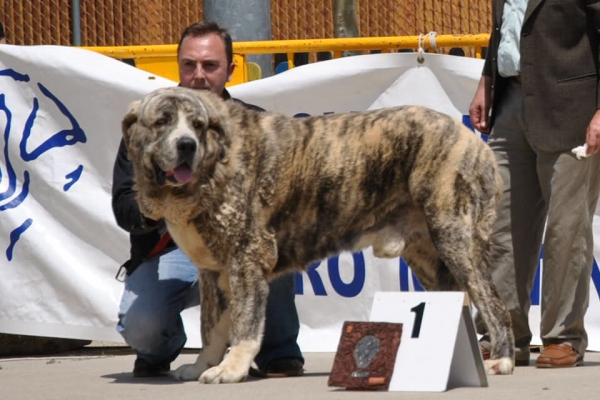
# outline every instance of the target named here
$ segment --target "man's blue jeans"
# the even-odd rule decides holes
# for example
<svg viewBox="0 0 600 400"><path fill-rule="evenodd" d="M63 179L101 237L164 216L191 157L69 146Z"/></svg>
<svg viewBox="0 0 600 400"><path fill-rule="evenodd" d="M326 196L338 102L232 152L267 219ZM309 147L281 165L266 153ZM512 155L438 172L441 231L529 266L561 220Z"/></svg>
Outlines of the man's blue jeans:
<svg viewBox="0 0 600 400"><path fill-rule="evenodd" d="M141 264L125 281L125 286L120 306L117 330L140 358L151 364L171 363L179 354L187 339L180 313L185 309L199 305L199 293L198 272L196 267L178 248L171 248ZM267 307L265 332L261 349L255 361L260 370L264 370L271 360L284 357L293 357L304 360L296 341L299 330L299 322L295 302L295 274L289 274L271 282Z"/></svg>

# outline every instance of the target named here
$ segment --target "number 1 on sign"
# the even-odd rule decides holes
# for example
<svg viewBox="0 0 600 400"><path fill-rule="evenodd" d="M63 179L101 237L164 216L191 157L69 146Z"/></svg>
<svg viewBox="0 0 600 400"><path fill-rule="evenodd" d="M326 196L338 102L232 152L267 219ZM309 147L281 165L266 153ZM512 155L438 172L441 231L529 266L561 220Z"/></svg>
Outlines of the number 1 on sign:
<svg viewBox="0 0 600 400"><path fill-rule="evenodd" d="M466 295L462 292L379 292L375 293L370 321L402 323L405 327L398 350L388 391L426 392L445 391L448 387L473 386L488 386L476 334L469 309L464 306ZM423 362L423 355L427 355L428 362Z"/></svg>
<svg viewBox="0 0 600 400"><path fill-rule="evenodd" d="M418 305L412 308L410 311L415 313L415 320L412 331L411 338L418 338L420 333L422 322L425 306L425 302L423 302Z"/></svg>

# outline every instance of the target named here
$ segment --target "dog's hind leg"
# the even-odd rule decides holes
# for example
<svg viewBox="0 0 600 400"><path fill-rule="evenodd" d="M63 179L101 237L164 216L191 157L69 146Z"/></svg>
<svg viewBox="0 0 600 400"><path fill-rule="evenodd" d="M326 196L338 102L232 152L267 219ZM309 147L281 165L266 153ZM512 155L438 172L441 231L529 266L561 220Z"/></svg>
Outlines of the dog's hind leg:
<svg viewBox="0 0 600 400"><path fill-rule="evenodd" d="M487 267L470 261L467 239L451 242L445 239L437 243L438 250L429 240L420 240L408 246L403 256L423 287L427 290L434 291L451 291L466 290L473 301L490 327L490 334L495 352L490 360L486 360L485 369L488 374L512 374L514 363L514 342L508 313L493 284ZM447 237L457 238L456 235Z"/></svg>
<svg viewBox="0 0 600 400"><path fill-rule="evenodd" d="M515 364L515 355L514 338L510 315L492 280L491 273L489 243L483 241L477 237L473 237L471 258L473 267L472 274L468 279L468 292L478 310L480 311L484 322L489 329L492 346L490 360L484 360L488 374L511 374Z"/></svg>
<svg viewBox="0 0 600 400"><path fill-rule="evenodd" d="M209 368L220 363L227 348L231 321L229 306L229 294L227 278L215 271L201 269L199 272L201 308L201 331L203 348L194 364L184 364L170 374L175 378L183 381L198 380L203 372Z"/></svg>
<svg viewBox="0 0 600 400"><path fill-rule="evenodd" d="M468 219L448 217L443 219L438 217L438 221L445 221L432 230L432 240L438 250L440 258L460 288L466 290L480 313L489 331L492 344L491 359L484 362L488 374L511 374L514 366L514 339L511 326L510 316L492 281L489 261L490 257L489 243L485 238L490 236L479 234ZM443 279L445 273L441 270L438 276ZM439 281L440 286L444 285L443 281ZM446 278L446 284L451 281Z"/></svg>

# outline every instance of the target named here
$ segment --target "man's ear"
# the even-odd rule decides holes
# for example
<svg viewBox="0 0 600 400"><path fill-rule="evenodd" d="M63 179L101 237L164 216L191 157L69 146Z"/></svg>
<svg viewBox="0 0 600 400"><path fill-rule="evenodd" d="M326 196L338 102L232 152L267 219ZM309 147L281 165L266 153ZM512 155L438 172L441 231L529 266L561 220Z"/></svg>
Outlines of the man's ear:
<svg viewBox="0 0 600 400"><path fill-rule="evenodd" d="M122 133L126 146L129 141L129 130L133 124L137 122L139 115L139 108L141 101L137 100L130 104L129 109L122 122Z"/></svg>
<svg viewBox="0 0 600 400"><path fill-rule="evenodd" d="M227 82L231 82L231 81L236 65L235 63L231 63L228 68L228 77Z"/></svg>

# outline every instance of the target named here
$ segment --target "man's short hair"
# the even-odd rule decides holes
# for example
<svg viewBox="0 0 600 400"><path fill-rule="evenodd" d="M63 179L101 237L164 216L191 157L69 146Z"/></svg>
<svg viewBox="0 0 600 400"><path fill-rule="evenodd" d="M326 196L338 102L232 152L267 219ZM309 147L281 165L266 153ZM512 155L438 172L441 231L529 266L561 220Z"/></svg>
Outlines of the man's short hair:
<svg viewBox="0 0 600 400"><path fill-rule="evenodd" d="M184 39L189 36L195 37L204 36L208 34L215 33L221 37L224 43L227 60L230 65L233 61L232 39L227 29L220 27L215 21L203 21L194 23L186 28L183 32L177 47L177 55L179 55L181 45Z"/></svg>
<svg viewBox="0 0 600 400"><path fill-rule="evenodd" d="M5 37L5 33L4 28L2 22L0 22L0 39L6 38Z"/></svg>

